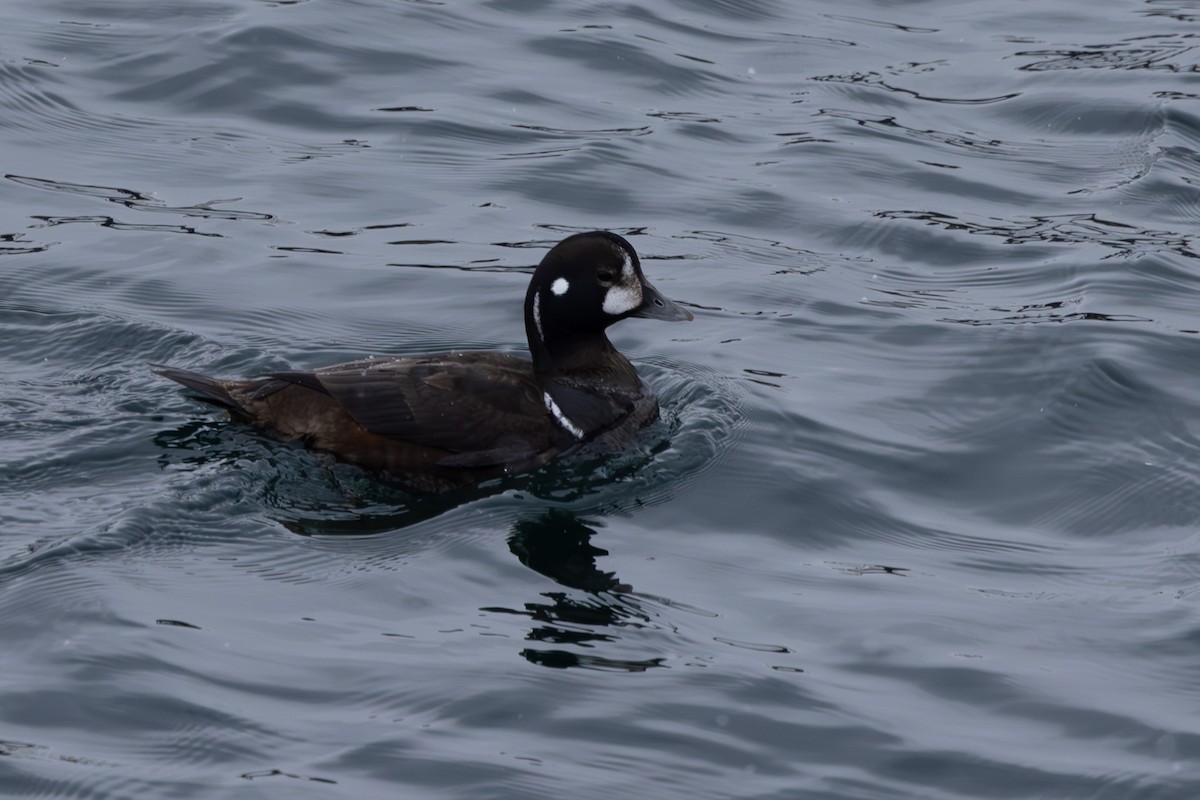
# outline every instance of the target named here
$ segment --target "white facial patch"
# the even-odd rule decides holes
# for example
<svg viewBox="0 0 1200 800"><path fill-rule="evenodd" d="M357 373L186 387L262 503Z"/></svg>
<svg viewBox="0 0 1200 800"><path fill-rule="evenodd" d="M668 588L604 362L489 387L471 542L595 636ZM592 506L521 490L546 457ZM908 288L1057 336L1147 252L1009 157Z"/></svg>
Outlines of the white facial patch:
<svg viewBox="0 0 1200 800"><path fill-rule="evenodd" d="M602 310L607 314L617 316L632 311L640 306L642 302L642 293L640 284L635 278L627 284L613 286L606 291L602 306Z"/></svg>
<svg viewBox="0 0 1200 800"><path fill-rule="evenodd" d="M565 279L559 276L551 285L551 290L555 296L560 296L566 293L569 288L569 282Z"/></svg>
<svg viewBox="0 0 1200 800"><path fill-rule="evenodd" d="M621 258L621 276L619 282L607 289L601 309L607 314L617 316L630 312L640 306L642 302L642 293L641 286L629 257L623 248L613 246Z"/></svg>
<svg viewBox="0 0 1200 800"><path fill-rule="evenodd" d="M551 396L549 392L544 392L543 397L544 403L547 409L561 426L576 438L581 440L584 436L584 431L572 422L562 411Z"/></svg>

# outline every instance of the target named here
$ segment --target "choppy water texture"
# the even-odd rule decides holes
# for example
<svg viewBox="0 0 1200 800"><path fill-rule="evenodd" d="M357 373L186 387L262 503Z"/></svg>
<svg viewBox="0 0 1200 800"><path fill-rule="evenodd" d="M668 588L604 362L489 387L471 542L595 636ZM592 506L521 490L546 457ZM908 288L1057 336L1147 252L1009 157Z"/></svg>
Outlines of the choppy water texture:
<svg viewBox="0 0 1200 800"><path fill-rule="evenodd" d="M1200 5L1183 2L935 2L663 0L632 4L539 0L306 2L7 0L0 6L0 786L4 797L145 798L1010 798L1200 798L1200 244ZM613 336L661 392L665 417L621 458L567 460L493 491L419 498L222 420L146 369L156 361L232 375L456 346L522 350L521 301L530 268L565 233L604 226L630 236L656 285L697 313L689 327L629 320Z"/></svg>

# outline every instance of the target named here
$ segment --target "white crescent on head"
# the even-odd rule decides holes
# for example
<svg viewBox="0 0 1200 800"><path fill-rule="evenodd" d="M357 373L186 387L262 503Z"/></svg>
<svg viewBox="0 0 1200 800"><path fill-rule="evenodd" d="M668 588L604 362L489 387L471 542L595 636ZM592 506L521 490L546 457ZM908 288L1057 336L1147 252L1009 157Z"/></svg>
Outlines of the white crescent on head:
<svg viewBox="0 0 1200 800"><path fill-rule="evenodd" d="M540 311L541 301L541 292L539 291L535 294L532 312L536 330L539 340L544 342L545 339L542 328Z"/></svg>

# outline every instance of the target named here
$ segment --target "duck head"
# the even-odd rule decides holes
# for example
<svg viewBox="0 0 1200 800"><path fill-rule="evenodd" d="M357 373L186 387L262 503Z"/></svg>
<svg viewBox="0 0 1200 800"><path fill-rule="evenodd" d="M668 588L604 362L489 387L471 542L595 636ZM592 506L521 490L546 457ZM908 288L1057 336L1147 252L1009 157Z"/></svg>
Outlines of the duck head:
<svg viewBox="0 0 1200 800"><path fill-rule="evenodd" d="M689 311L661 294L644 276L636 250L622 237L606 230L571 235L562 240L547 253L533 274L526 296L525 311L526 330L536 372L551 370L556 362L568 362L581 348L596 347L615 352L604 333L607 327L624 318L639 317L672 321L686 321L694 318Z"/></svg>

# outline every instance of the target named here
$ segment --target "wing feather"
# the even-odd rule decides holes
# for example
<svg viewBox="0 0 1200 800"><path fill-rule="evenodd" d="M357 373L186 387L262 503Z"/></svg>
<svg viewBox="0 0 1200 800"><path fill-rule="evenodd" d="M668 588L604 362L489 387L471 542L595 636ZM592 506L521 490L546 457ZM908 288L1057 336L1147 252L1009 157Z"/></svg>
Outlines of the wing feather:
<svg viewBox="0 0 1200 800"><path fill-rule="evenodd" d="M310 373L281 373L271 376L305 386L329 394L364 430L377 435L448 451L444 466L477 467L520 461L560 444L560 434L547 416L529 361L505 354L464 352L410 358L362 360L320 369Z"/></svg>

